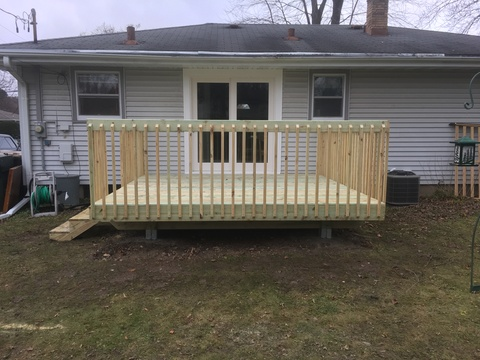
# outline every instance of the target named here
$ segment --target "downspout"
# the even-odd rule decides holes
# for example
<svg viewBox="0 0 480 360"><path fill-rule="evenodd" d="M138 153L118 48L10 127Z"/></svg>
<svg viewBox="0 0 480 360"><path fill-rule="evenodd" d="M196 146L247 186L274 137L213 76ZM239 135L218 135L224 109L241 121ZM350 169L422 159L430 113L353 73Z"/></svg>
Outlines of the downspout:
<svg viewBox="0 0 480 360"><path fill-rule="evenodd" d="M28 110L28 85L21 75L18 73L16 68L11 64L11 60L9 56L3 56L3 66L18 82L19 119L22 154L22 159L23 181L24 184L28 185L29 179L33 178L32 169L31 144Z"/></svg>

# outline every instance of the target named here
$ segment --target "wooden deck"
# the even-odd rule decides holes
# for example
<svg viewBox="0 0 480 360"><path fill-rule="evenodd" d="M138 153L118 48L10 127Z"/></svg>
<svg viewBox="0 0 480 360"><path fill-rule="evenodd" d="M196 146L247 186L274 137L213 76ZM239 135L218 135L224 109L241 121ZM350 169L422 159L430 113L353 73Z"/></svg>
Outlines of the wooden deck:
<svg viewBox="0 0 480 360"><path fill-rule="evenodd" d="M385 204L366 194L357 191L330 179L320 176L317 183L315 175L297 176L291 174L285 175L270 175L244 176L238 175L234 177L226 175L203 176L196 174L191 176L187 175L157 178L153 175L148 176L148 188L145 175L113 192L103 199L96 201L92 208L91 217L96 220L131 221L145 220L163 222L188 220L193 221L244 221L248 220L271 221L288 220L292 221L349 220L384 219Z"/></svg>
<svg viewBox="0 0 480 360"><path fill-rule="evenodd" d="M90 185L91 202L88 221L110 222L119 228L139 228L152 229L172 227L213 227L232 226L251 227L264 226L319 227L323 224L362 220L383 220L385 215L386 179L388 156L389 124L384 121L216 121L182 120L111 120L94 119L88 123ZM81 228L76 222L74 230Z"/></svg>

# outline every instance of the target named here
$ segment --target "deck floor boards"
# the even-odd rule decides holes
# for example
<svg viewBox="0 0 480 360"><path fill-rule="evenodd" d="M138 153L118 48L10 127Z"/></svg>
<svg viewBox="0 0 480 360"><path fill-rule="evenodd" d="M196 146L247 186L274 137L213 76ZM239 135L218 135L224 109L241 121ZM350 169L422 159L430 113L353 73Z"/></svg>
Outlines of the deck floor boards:
<svg viewBox="0 0 480 360"><path fill-rule="evenodd" d="M115 218L137 221L148 220L155 217L173 219L183 219L202 218L209 213L211 219L223 219L232 212L242 219L260 217L269 219L273 217L294 219L345 218L365 218L366 208L376 208L378 203L377 199L365 195L332 180L328 180L328 200L327 196L327 179L320 177L318 187L318 201L315 200L316 190L315 175L298 176L296 183L294 175L288 175L286 181L284 174L277 175L276 186L277 190L275 195L275 182L274 175L267 175L265 191L264 190L264 175L257 175L255 182L253 176L246 176L243 184L242 176L220 175L192 175L190 180L189 175L177 176L170 175L170 192L167 177L161 175L158 184L155 175L148 175L148 193L146 177L143 176L116 190L115 202L113 192L105 198L105 205L101 199L95 202L96 213L101 214L103 206L110 217L115 203L117 209ZM124 210L125 192L130 215L125 215ZM156 215L156 209L161 208L161 216ZM156 206L158 197L160 198L160 207ZM150 210L146 212L147 203ZM232 201L235 208L232 211Z"/></svg>

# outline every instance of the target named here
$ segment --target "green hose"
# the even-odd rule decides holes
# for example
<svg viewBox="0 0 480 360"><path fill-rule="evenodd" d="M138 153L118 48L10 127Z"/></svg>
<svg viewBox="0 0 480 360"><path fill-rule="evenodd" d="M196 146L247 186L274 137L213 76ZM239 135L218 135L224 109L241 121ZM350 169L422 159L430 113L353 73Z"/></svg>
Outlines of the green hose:
<svg viewBox="0 0 480 360"><path fill-rule="evenodd" d="M30 201L34 210L37 211L40 205L49 204L51 204L51 200L52 198L50 188L49 186L37 186L33 192L32 192Z"/></svg>

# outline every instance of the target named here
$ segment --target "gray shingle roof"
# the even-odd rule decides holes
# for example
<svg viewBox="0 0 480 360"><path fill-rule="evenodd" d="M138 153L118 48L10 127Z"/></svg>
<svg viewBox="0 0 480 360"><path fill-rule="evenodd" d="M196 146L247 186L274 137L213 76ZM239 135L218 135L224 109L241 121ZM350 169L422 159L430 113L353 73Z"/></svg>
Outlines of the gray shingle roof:
<svg viewBox="0 0 480 360"><path fill-rule="evenodd" d="M249 24L234 26L227 24L204 24L189 26L136 31L136 39L139 45L125 45L126 32L118 33L45 40L40 40L37 45L32 42L9 44L0 44L0 53L4 50L81 50L128 51L205 52L236 52L249 53L256 52L279 53L294 53L379 54L443 54L447 56L480 56L480 37L476 36L411 29L390 27L388 36L370 36L361 29L354 29L348 26L320 25L289 25ZM286 40L288 28L295 28L298 41Z"/></svg>

